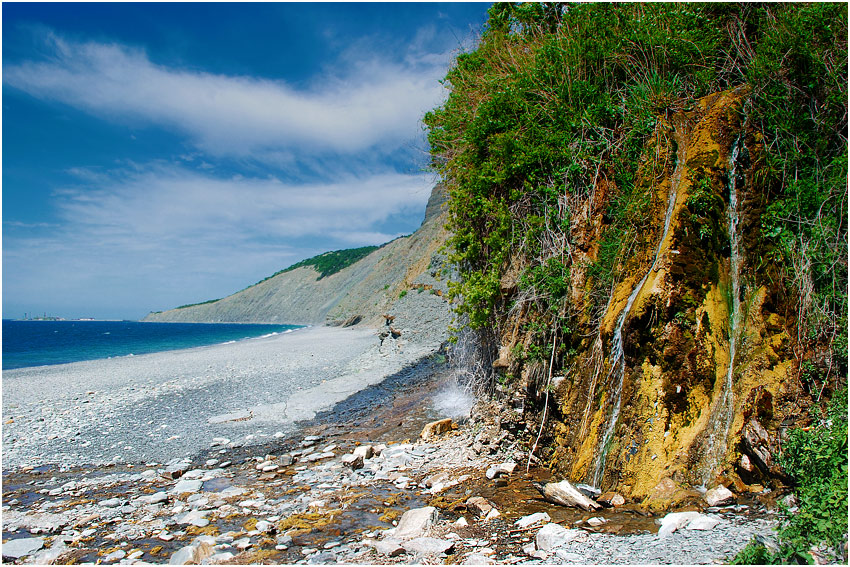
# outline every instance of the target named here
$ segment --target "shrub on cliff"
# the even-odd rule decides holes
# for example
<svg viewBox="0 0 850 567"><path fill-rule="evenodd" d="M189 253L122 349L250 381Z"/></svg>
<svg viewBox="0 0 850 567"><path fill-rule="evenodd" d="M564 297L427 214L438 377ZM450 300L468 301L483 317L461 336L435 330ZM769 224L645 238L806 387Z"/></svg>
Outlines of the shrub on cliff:
<svg viewBox="0 0 850 567"><path fill-rule="evenodd" d="M563 283L573 276L571 226L579 206L602 191L603 222L596 259L587 268L590 316L604 309L611 289L623 278L643 241L658 231L649 213L653 188L641 185L636 173L642 167L663 167L650 140L663 116L691 107L695 98L747 83L752 93L746 105L749 127L758 131L764 142L763 162L756 164L758 190L767 208L751 245L760 255L747 260L764 277L787 283L788 300L798 314L797 356L819 351L812 378L814 388L833 387L847 376L847 324L847 4L622 4L500 3L493 6L482 38L476 49L460 55L444 81L451 91L446 103L426 115L433 164L446 180L449 194L450 259L460 277L448 287L457 310L473 328L498 328L509 310L521 304L526 320L537 318L547 330L532 340L539 345L556 344L551 337L571 333L576 308ZM516 288L505 287L505 274L521 269ZM576 345L562 335L563 353Z"/></svg>
<svg viewBox="0 0 850 567"><path fill-rule="evenodd" d="M783 508L778 548L771 550L756 541L750 544L735 557L734 564L766 564L811 563L813 549L829 562L847 563L846 551L848 522L848 435L847 394L845 390L836 394L828 406L821 421L811 428L791 430L785 443L780 460L785 470L795 482L796 509Z"/></svg>

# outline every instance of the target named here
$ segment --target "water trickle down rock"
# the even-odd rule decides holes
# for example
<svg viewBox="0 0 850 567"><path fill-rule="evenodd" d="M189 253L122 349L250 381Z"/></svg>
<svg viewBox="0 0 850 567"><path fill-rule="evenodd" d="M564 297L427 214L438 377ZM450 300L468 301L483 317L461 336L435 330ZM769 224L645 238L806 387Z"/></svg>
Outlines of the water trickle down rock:
<svg viewBox="0 0 850 567"><path fill-rule="evenodd" d="M716 402L713 407L707 427L706 448L701 468L704 487L721 465L726 452L729 432L734 413L733 380L736 354L740 330L741 300L741 285L740 281L742 260L738 227L739 221L738 198L737 190L738 184L738 174L737 167L743 144L743 133L732 144L729 159L729 192L728 225L730 244L730 268L731 300L729 320L729 354L728 369Z"/></svg>
<svg viewBox="0 0 850 567"><path fill-rule="evenodd" d="M610 396L612 410L603 433L593 471L592 484L598 487L604 475L608 453L621 410L623 384L625 373L625 357L623 337L623 330L635 301L655 268L669 233L673 216L676 206L679 186L682 180L686 159L686 145L681 138L683 133L674 127L678 148L676 164L671 181L671 186L663 231L650 268L630 294L623 310L618 317L612 340L608 378L609 387L613 389Z"/></svg>

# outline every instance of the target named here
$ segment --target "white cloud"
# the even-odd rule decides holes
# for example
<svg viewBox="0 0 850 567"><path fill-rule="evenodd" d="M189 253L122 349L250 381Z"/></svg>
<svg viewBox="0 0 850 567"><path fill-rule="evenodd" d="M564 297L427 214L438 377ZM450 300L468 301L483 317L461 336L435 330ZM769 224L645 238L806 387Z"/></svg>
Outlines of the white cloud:
<svg viewBox="0 0 850 567"><path fill-rule="evenodd" d="M392 147L418 136L421 115L441 101L445 91L438 81L445 72L449 54L426 53L417 47L395 62L383 56L359 52L357 57L343 57L342 70L316 78L307 90L299 90L280 80L246 76L230 76L160 65L151 61L143 50L113 43L75 42L48 33L49 59L5 65L4 83L40 98L59 101L101 117L141 120L183 132L202 150L219 155L245 155L257 151L325 151L352 153L383 146Z"/></svg>
<svg viewBox="0 0 850 567"><path fill-rule="evenodd" d="M75 171L83 185L55 192L54 198L63 224L48 226L36 236L8 235L4 244L4 268L16 278L4 281L4 291L33 310L40 304L112 306L140 306L136 317L153 310L230 294L306 256L332 249L383 243L399 235L384 231L389 219L400 215L419 218L434 184L430 176L387 173L340 179L332 183L288 184L274 178L218 177L176 165L157 164L110 172Z"/></svg>

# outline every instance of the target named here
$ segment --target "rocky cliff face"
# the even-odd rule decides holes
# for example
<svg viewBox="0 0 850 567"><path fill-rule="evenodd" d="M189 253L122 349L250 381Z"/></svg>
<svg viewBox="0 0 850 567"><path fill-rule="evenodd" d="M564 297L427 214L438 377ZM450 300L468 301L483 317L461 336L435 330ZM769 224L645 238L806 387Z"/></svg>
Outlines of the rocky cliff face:
<svg viewBox="0 0 850 567"><path fill-rule="evenodd" d="M424 289L427 293L422 298L443 320L448 318L448 308L438 281L434 278L439 262L436 258L437 251L445 241L443 204L446 192L438 185L432 192L421 227L413 235L396 239L343 270L323 278L311 267L304 267L283 273L215 302L150 314L143 320L177 322L251 322L297 324L347 324L362 323L377 326L385 323L384 315L392 312L395 305L401 301L406 304L412 301L411 294L421 295Z"/></svg>
<svg viewBox="0 0 850 567"><path fill-rule="evenodd" d="M798 376L781 286L772 270L760 264L761 252L746 235L756 230L765 204L753 181L762 149L760 137L749 128L743 106L747 91L743 88L704 97L691 110L670 116L660 124L651 145L657 160L644 161L637 178L650 192L651 229L642 234L625 269L626 276L614 286L602 313L589 309L589 276L583 269L599 252L599 236L604 223L605 187L598 186L571 226L572 251L571 296L582 314L571 335L578 338L553 374L548 364L515 355L527 349L533 337L523 310L513 310L502 327L500 357L495 364L505 375L520 377L519 390L539 407L548 402L551 414L544 433L546 463L565 476L662 506L696 494L689 487L712 486L722 479L746 491L750 484L767 484L778 470L770 455L778 448L783 421L798 414L805 399ZM508 277L501 282L505 294L515 293L516 283ZM526 424L536 431L540 413Z"/></svg>

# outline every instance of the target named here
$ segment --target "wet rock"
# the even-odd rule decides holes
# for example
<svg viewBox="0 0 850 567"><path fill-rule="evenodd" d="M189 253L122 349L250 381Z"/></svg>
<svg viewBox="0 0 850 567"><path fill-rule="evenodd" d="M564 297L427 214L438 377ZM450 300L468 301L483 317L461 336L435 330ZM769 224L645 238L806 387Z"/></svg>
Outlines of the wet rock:
<svg viewBox="0 0 850 567"><path fill-rule="evenodd" d="M437 437L453 429L453 420L450 418L436 421L427 424L423 429L420 436L423 441L428 441Z"/></svg>
<svg viewBox="0 0 850 567"><path fill-rule="evenodd" d="M535 544L537 549L548 552L574 541L583 541L587 539L587 533L581 530L575 529L568 529L556 523L548 523L539 530L535 536Z"/></svg>
<svg viewBox="0 0 850 567"><path fill-rule="evenodd" d="M601 506L588 498L574 487L569 481L564 480L558 483L548 483L544 485L536 482L532 483L541 494L545 500L557 504L570 507L578 507L588 511L598 510Z"/></svg>
<svg viewBox="0 0 850 567"><path fill-rule="evenodd" d="M180 480L171 490L172 493L178 494L189 493L193 493L197 492L201 489L203 482L200 480Z"/></svg>
<svg viewBox="0 0 850 567"><path fill-rule="evenodd" d="M507 462L491 466L486 472L485 475L487 478L492 480L504 475L508 475L512 474L516 467L516 463L512 461Z"/></svg>
<svg viewBox="0 0 850 567"><path fill-rule="evenodd" d="M454 542L446 540L430 537L418 537L401 543L402 547L409 553L428 555L437 555L445 553L454 548Z"/></svg>
<svg viewBox="0 0 850 567"><path fill-rule="evenodd" d="M394 538L402 540L412 539L426 535L437 521L439 516L437 508L429 506L421 508L408 510L401 517L398 525L393 534Z"/></svg>
<svg viewBox="0 0 850 567"><path fill-rule="evenodd" d="M539 523L541 524L551 522L551 517L545 512L538 512L521 518L514 522L514 525L521 529L527 528Z"/></svg>
<svg viewBox="0 0 850 567"><path fill-rule="evenodd" d="M607 523L607 520L601 517L592 517L587 520L587 524L592 527L597 527Z"/></svg>
<svg viewBox="0 0 850 567"><path fill-rule="evenodd" d="M121 505L122 501L117 498L111 498L109 499L103 500L98 503L100 506L110 508L115 508Z"/></svg>
<svg viewBox="0 0 850 567"><path fill-rule="evenodd" d="M191 465L190 463L183 461L185 462L179 462L168 466L162 474L163 477L170 479L175 480L179 478L186 472L190 469Z"/></svg>
<svg viewBox="0 0 850 567"><path fill-rule="evenodd" d="M603 494L597 499L597 503L601 504L602 506L609 507L617 507L621 506L625 504L625 500L623 496L615 492L610 491Z"/></svg>
<svg viewBox="0 0 850 567"><path fill-rule="evenodd" d="M706 492L704 497L709 506L724 506L736 503L735 495L724 486L719 484L718 486Z"/></svg>
<svg viewBox="0 0 850 567"><path fill-rule="evenodd" d="M37 551L43 547L45 541L41 538L22 538L20 539L10 540L2 544L2 557L5 559L18 559L29 555Z"/></svg>
<svg viewBox="0 0 850 567"><path fill-rule="evenodd" d="M481 517L485 517L496 507L493 503L482 497L477 496L471 497L466 501L466 506L469 511Z"/></svg>

